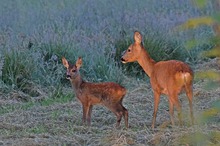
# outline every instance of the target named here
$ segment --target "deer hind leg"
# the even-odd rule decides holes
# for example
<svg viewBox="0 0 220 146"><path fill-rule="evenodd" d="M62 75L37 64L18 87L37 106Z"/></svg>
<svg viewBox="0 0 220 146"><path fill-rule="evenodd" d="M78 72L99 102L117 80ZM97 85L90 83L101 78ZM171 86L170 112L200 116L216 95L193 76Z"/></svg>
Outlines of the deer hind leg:
<svg viewBox="0 0 220 146"><path fill-rule="evenodd" d="M193 99L193 90L191 84L190 86L186 86L185 88L187 97L188 97L189 103L190 111L191 121L193 125L194 123L193 109L192 101Z"/></svg>
<svg viewBox="0 0 220 146"><path fill-rule="evenodd" d="M120 106L119 107L121 106L120 110L121 109L123 113L123 116L125 123L126 128L130 127L128 125L128 111L122 104L122 102L124 95L119 102Z"/></svg>
<svg viewBox="0 0 220 146"><path fill-rule="evenodd" d="M110 109L116 116L117 118L116 127L119 127L120 125L121 119L124 114L123 108L121 104L122 103L118 103L116 104L111 108Z"/></svg>
<svg viewBox="0 0 220 146"><path fill-rule="evenodd" d="M123 111L123 115L125 123L126 128L128 128L128 110L121 104Z"/></svg>
<svg viewBox="0 0 220 146"><path fill-rule="evenodd" d="M174 120L174 105L171 99L169 99L169 110L171 122L172 125L175 125Z"/></svg>
<svg viewBox="0 0 220 146"><path fill-rule="evenodd" d="M152 128L153 130L155 125L157 113L158 109L158 107L160 100L160 94L162 94L155 91L154 92L154 108L153 117L152 124Z"/></svg>
<svg viewBox="0 0 220 146"><path fill-rule="evenodd" d="M171 101L175 106L178 112L178 114L179 124L182 125L182 108L178 98L178 94L174 93L176 94L172 94L169 98L171 98L168 100L172 100ZM171 116L171 122L173 119L172 118L174 117Z"/></svg>
<svg viewBox="0 0 220 146"><path fill-rule="evenodd" d="M121 120L122 116L123 113L121 112L116 112L115 114L117 118L116 127L119 127L120 125Z"/></svg>
<svg viewBox="0 0 220 146"><path fill-rule="evenodd" d="M122 109L122 107L118 107L117 111L116 112L117 120L116 127L119 127L120 125L121 120L122 116L124 113ZM121 106L121 105L120 104L120 106Z"/></svg>

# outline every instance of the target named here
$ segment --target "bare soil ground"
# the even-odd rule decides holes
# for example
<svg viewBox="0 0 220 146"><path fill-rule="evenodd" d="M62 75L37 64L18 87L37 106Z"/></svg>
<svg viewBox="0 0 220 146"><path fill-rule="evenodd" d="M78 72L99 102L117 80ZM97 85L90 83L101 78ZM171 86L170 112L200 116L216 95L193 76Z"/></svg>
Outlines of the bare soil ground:
<svg viewBox="0 0 220 146"><path fill-rule="evenodd" d="M95 106L92 115L92 123L91 127L86 127L81 124L82 110L79 101L74 97L70 102L62 103L57 102L47 105L42 105L42 102L35 100L31 102L24 102L19 99L26 95L14 91L6 95L0 92L0 145L9 146L36 146L59 145L70 145L79 146L83 145L98 146L139 145L137 146L146 145L220 145L220 114L218 113L211 122L200 124L190 125L189 110L188 102L184 93L180 95L184 117L184 126L180 127L179 126L171 127L169 120L169 115L167 97L162 95L157 118L157 126L154 132L151 129L151 124L153 109L153 95L148 81L142 82L132 81L135 79L127 79L127 85L128 93L124 100L124 105L129 111L129 122L130 128L126 129L123 120L119 129L114 127L116 120L115 115L102 106ZM206 110L212 107L212 103L220 99L220 88L219 86L211 90L205 90L204 87L208 81L205 79L197 79L194 84L194 110L195 118L199 124L200 115ZM217 63L217 59L214 59L196 66L195 71L213 69L219 71L220 67ZM65 89L71 92L71 88ZM176 115L175 117L176 123L178 122Z"/></svg>

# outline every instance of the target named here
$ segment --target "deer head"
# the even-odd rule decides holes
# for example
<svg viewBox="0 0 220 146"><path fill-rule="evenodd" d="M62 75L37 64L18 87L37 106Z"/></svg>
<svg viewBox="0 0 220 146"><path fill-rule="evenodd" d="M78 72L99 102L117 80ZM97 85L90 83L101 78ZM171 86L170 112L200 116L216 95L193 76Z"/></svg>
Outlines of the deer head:
<svg viewBox="0 0 220 146"><path fill-rule="evenodd" d="M62 61L63 65L67 68L66 77L66 78L72 80L70 79L74 79L80 75L79 70L82 64L82 58L80 57L78 58L75 64L75 65L70 64L64 57L62 57Z"/></svg>
<svg viewBox="0 0 220 146"><path fill-rule="evenodd" d="M134 36L134 43L130 45L126 51L124 52L123 53L121 59L122 63L133 62L137 61L140 57L143 46L142 43L142 35L139 33L141 32L135 31Z"/></svg>

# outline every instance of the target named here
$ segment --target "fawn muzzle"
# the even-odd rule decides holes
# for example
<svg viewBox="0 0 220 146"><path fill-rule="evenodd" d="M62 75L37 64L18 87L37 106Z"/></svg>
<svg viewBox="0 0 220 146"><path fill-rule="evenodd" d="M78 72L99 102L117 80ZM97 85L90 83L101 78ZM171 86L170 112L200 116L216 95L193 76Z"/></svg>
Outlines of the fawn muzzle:
<svg viewBox="0 0 220 146"><path fill-rule="evenodd" d="M66 77L66 79L71 79L71 76L67 74Z"/></svg>

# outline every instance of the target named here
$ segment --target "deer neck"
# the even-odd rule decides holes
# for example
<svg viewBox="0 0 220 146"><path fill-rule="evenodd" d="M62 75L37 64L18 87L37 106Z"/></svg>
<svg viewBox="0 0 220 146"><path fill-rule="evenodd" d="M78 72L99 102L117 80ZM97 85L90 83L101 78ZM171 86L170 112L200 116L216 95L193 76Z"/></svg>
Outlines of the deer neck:
<svg viewBox="0 0 220 146"><path fill-rule="evenodd" d="M80 87L83 82L83 81L80 75L79 74L76 78L72 79L71 78L71 83L72 87L76 93L80 88Z"/></svg>
<svg viewBox="0 0 220 146"><path fill-rule="evenodd" d="M146 48L142 47L142 50L141 50L139 59L137 61L143 69L148 76L151 77L151 75L154 65L156 62L150 57L148 53L145 49Z"/></svg>

